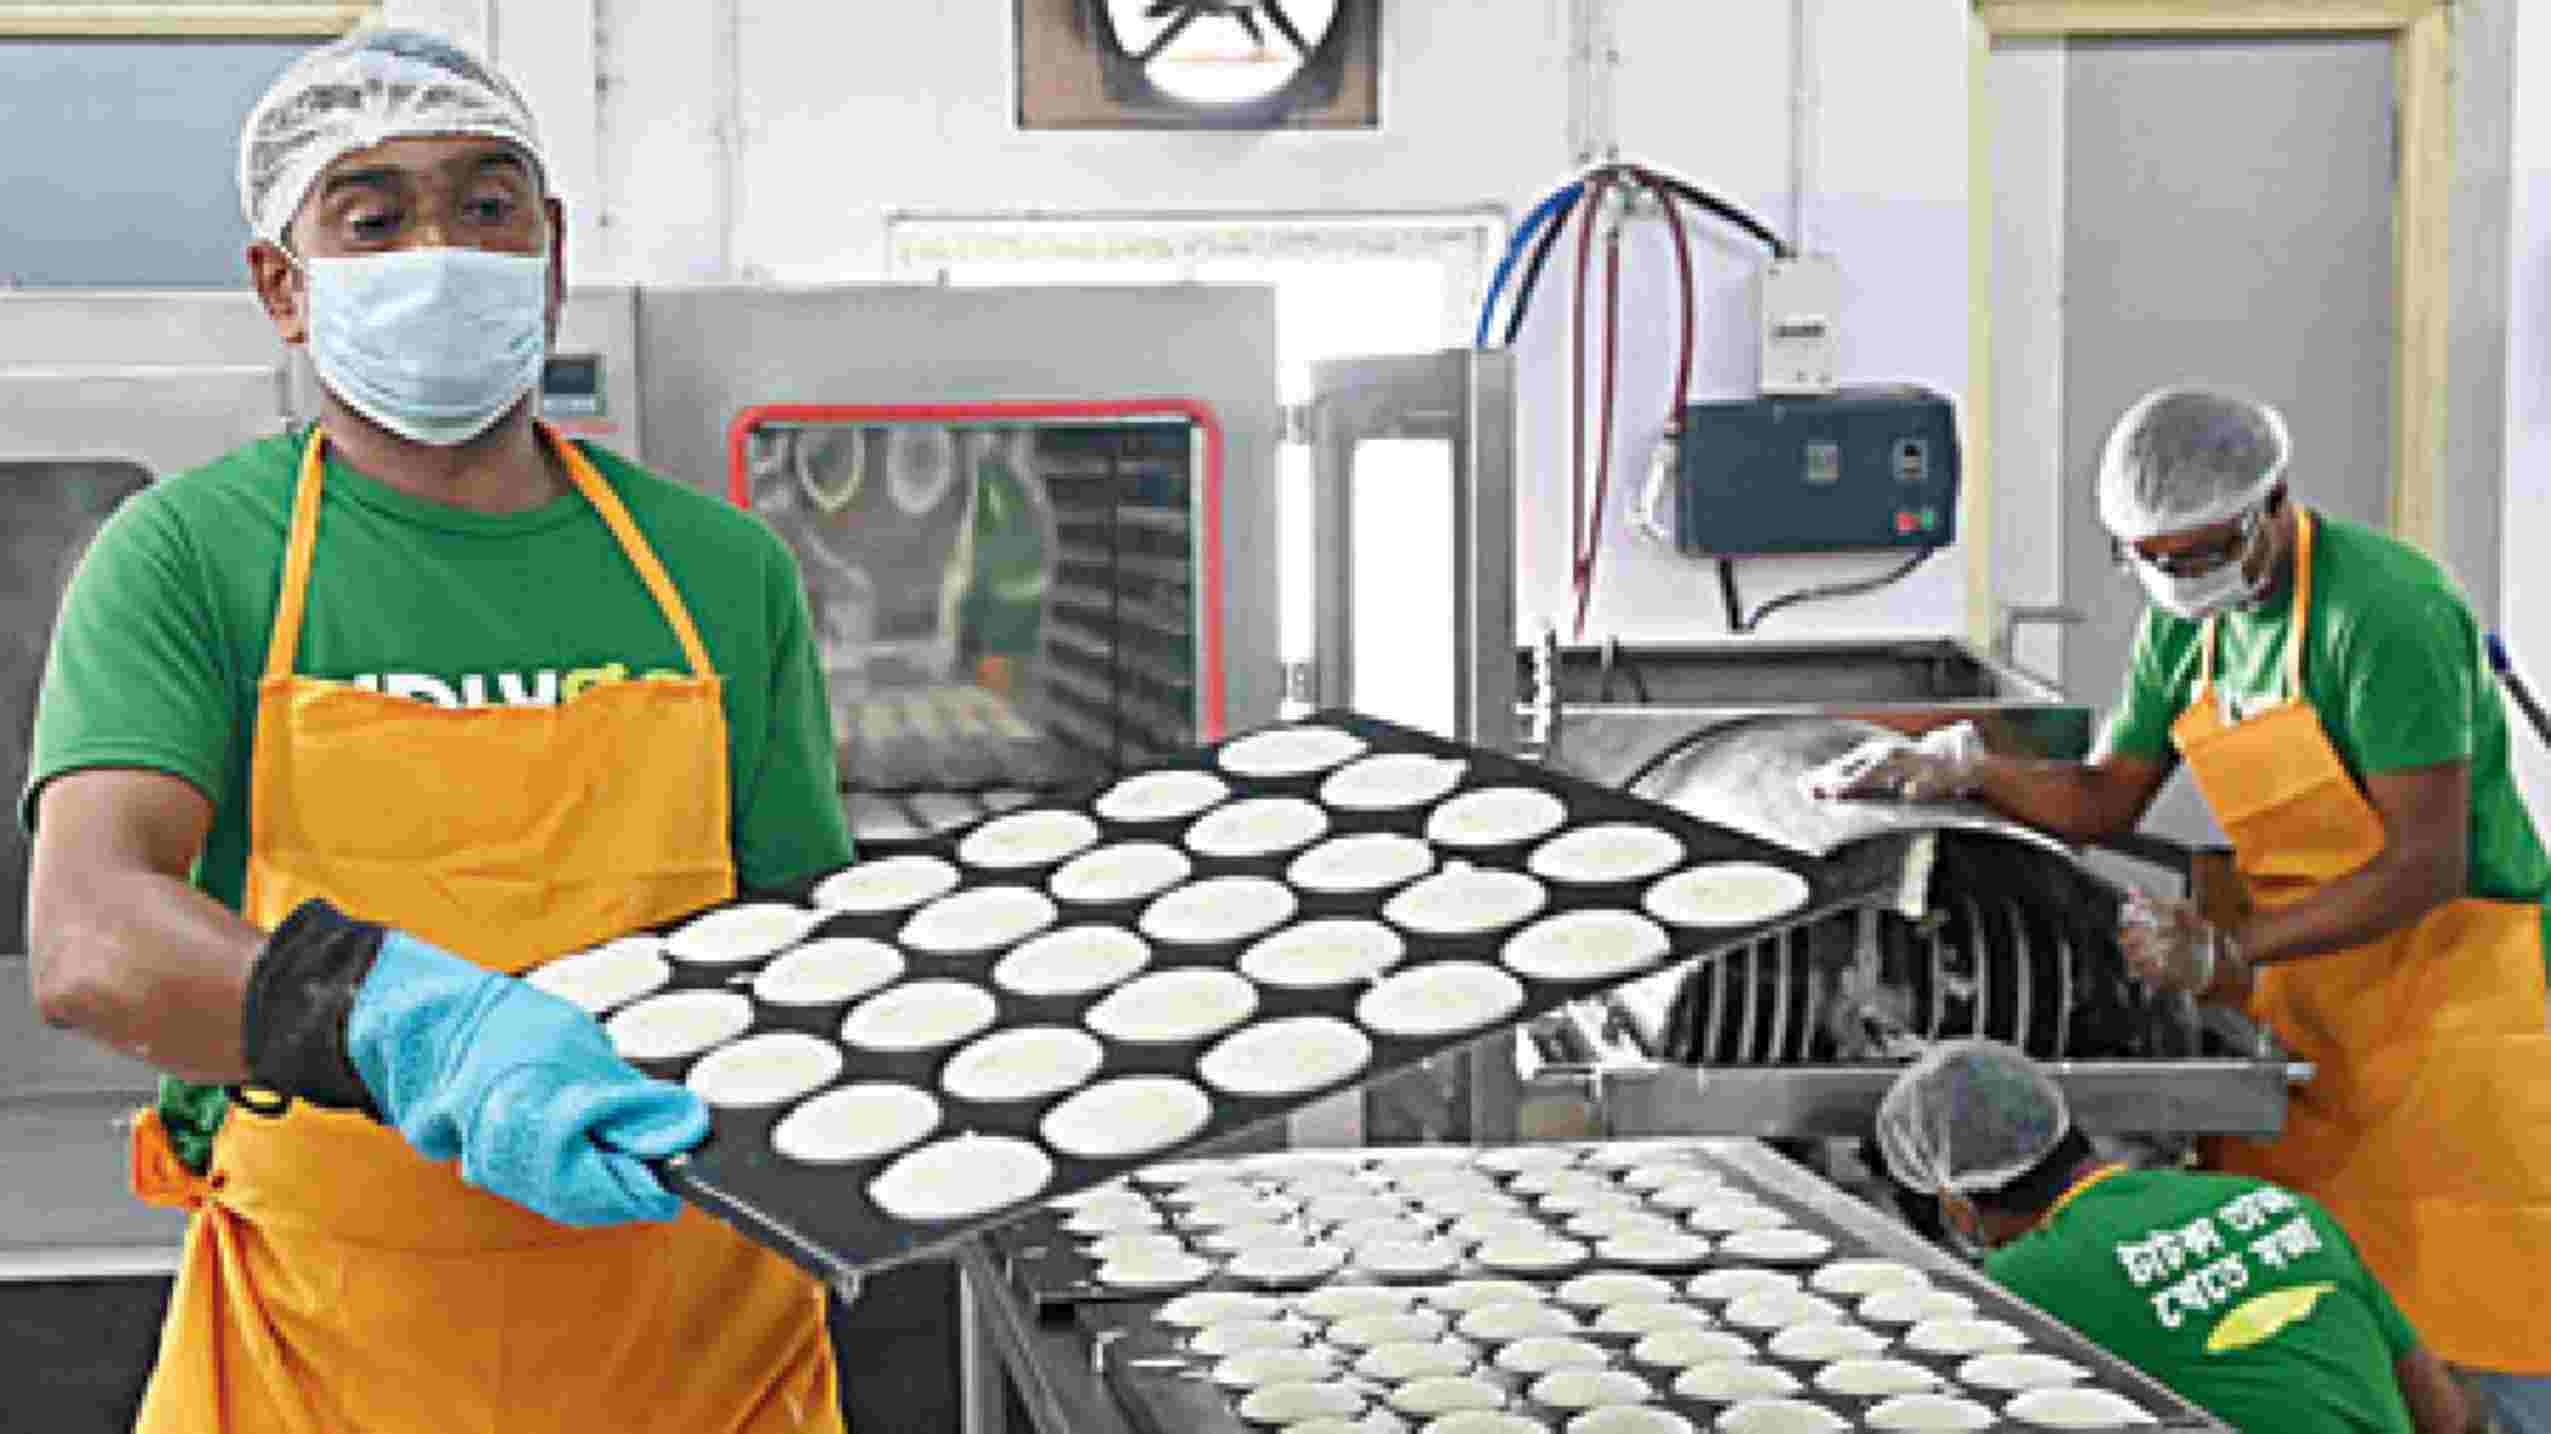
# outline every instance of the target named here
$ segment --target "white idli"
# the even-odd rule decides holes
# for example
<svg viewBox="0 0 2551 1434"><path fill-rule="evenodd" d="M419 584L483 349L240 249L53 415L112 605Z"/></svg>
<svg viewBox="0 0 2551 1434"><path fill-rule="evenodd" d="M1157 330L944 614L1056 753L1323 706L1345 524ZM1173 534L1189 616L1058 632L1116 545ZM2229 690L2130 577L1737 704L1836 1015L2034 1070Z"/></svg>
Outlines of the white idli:
<svg viewBox="0 0 2551 1434"><path fill-rule="evenodd" d="M1556 982L1582 982L1614 979L1653 965L1668 955L1667 933L1655 923L1633 913L1607 909L1588 909L1544 917L1506 941L1500 960L1508 969L1531 979Z"/></svg>
<svg viewBox="0 0 2551 1434"><path fill-rule="evenodd" d="M1208 1377L1225 1388L1244 1389L1322 1380L1336 1373L1336 1357L1321 1349L1269 1349L1248 1351L1226 1357L1213 1366Z"/></svg>
<svg viewBox="0 0 2551 1434"><path fill-rule="evenodd" d="M1393 810L1429 804L1449 793L1459 782L1468 765L1464 760L1411 753L1391 753L1365 757L1338 768L1321 783L1319 799L1334 809L1357 811Z"/></svg>
<svg viewBox="0 0 2551 1434"><path fill-rule="evenodd" d="M1387 1399L1393 1409L1412 1416L1433 1417L1464 1410L1494 1410L1502 1408L1507 1402L1505 1392L1495 1383L1473 1376L1426 1376L1397 1385Z"/></svg>
<svg viewBox="0 0 2551 1434"><path fill-rule="evenodd" d="M1090 1029L1111 1040L1140 1044L1174 1044L1205 1039L1246 1021L1257 1009L1256 989L1247 980L1223 969L1196 967L1155 971L1115 987L1086 1013L1083 1020Z"/></svg>
<svg viewBox="0 0 2551 1434"><path fill-rule="evenodd" d="M959 842L956 854L967 865L993 870L1012 870L1047 865L1062 860L1097 843L1101 832L1095 821L1077 811L1050 808L1015 812L988 820L973 828Z"/></svg>
<svg viewBox="0 0 2551 1434"><path fill-rule="evenodd" d="M1411 885L1390 898L1383 908L1383 918L1404 929L1434 936L1459 936L1485 934L1519 924L1541 911L1549 899L1541 883L1521 873L1472 867L1455 863Z"/></svg>
<svg viewBox="0 0 2551 1434"><path fill-rule="evenodd" d="M1462 1034L1492 1025L1523 1006L1525 991L1513 977L1495 967L1476 962L1444 961L1399 971L1382 979L1358 998L1354 1013L1360 1023L1378 1033L1401 1038L1428 1039Z"/></svg>
<svg viewBox="0 0 2551 1434"><path fill-rule="evenodd" d="M1613 1369L1560 1369L1535 1378L1525 1394L1528 1400L1545 1409L1576 1411L1608 1406L1636 1405L1649 1399L1652 1393L1646 1381L1633 1374Z"/></svg>
<svg viewBox="0 0 2551 1434"><path fill-rule="evenodd" d="M775 1126L771 1138L774 1150L784 1158L808 1164L840 1164L879 1158L903 1149L930 1135L940 1125L939 1103L928 1093L907 1085L880 1082L854 1084L820 1094L793 1109Z"/></svg>
<svg viewBox="0 0 2551 1434"><path fill-rule="evenodd" d="M1404 940L1387 926L1362 918L1320 918L1294 925L1261 939L1243 952L1237 965L1242 974L1261 984L1290 989L1318 989L1361 983L1397 965L1407 952Z"/></svg>
<svg viewBox="0 0 2551 1434"><path fill-rule="evenodd" d="M1801 1400L1777 1398L1748 1400L1735 1404L1720 1414L1715 1427L1722 1434L1817 1434L1850 1429L1850 1420L1816 1404Z"/></svg>
<svg viewBox="0 0 2551 1434"><path fill-rule="evenodd" d="M1032 1198L1042 1191L1054 1171L1050 1159L1032 1142L1008 1136L967 1134L925 1145L899 1157L869 1185L868 1196L879 1209L895 1219L916 1223L939 1223L971 1219Z"/></svg>
<svg viewBox="0 0 2551 1434"><path fill-rule="evenodd" d="M1671 1391L1682 1398L1718 1403L1732 1403L1778 1397L1796 1393L1803 1387L1793 1375L1777 1366L1747 1361L1707 1361L1685 1367L1675 1380Z"/></svg>
<svg viewBox="0 0 2551 1434"><path fill-rule="evenodd" d="M1363 833L1332 838L1310 848L1293 859L1285 871L1286 880L1299 889L1327 894L1353 894L1375 892L1399 886L1427 873L1435 865L1432 849L1423 841L1393 833Z"/></svg>
<svg viewBox="0 0 2551 1434"><path fill-rule="evenodd" d="M1787 916L1807 904L1812 891L1805 879L1783 868L1759 863L1732 862L1701 866L1670 876L1648 888L1642 906L1660 921L1680 927L1717 928L1742 926Z"/></svg>
<svg viewBox="0 0 2551 1434"><path fill-rule="evenodd" d="M1068 1027L1029 1026L1009 1028L988 1034L958 1051L941 1072L940 1085L949 1096L976 1102L1001 1102L1039 1099L1078 1087L1096 1074L1104 1060L1104 1047L1088 1034Z"/></svg>
<svg viewBox="0 0 2551 1434"><path fill-rule="evenodd" d="M1995 1420L1990 1408L1973 1400L1934 1393L1912 1393L1883 1399L1864 1413L1864 1421L1870 1429L1893 1431L1967 1431L1987 1429Z"/></svg>
<svg viewBox="0 0 2551 1434"><path fill-rule="evenodd" d="M993 968L992 980L1004 990L1026 997L1063 997L1084 995L1114 986L1142 971L1150 963L1151 947L1131 931L1108 925L1080 925L1052 931L1032 938L1009 951Z"/></svg>
<svg viewBox="0 0 2551 1434"><path fill-rule="evenodd" d="M2016 1396L2004 1406L2003 1414L2010 1419L2043 1428L2068 1429L2112 1428L2156 1423L2155 1417L2119 1394L2094 1387L2059 1387L2029 1390Z"/></svg>
<svg viewBox="0 0 2551 1434"><path fill-rule="evenodd" d="M925 1051L956 1044L993 1024L998 1006L991 995L975 985L955 980L930 979L890 987L853 1007L845 1018L839 1035L844 1043L863 1050L898 1053Z"/></svg>
<svg viewBox="0 0 2551 1434"><path fill-rule="evenodd" d="M609 1018L603 1025L617 1053L627 1060L674 1060L694 1055L740 1036L752 1023L752 1006L744 995L727 991L674 991L641 998Z"/></svg>
<svg viewBox="0 0 2551 1434"><path fill-rule="evenodd" d="M795 1100L834 1079L842 1070L845 1056L836 1044L802 1032L778 1031L747 1036L707 1054L687 1074L686 1083L709 1106L724 1108L760 1108Z"/></svg>
<svg viewBox="0 0 2551 1434"><path fill-rule="evenodd" d="M1361 755L1368 748L1363 739L1334 728L1320 726L1276 727L1230 741L1219 750L1216 760L1223 770L1243 777L1278 778L1304 775L1337 766Z"/></svg>
<svg viewBox="0 0 2551 1434"><path fill-rule="evenodd" d="M824 917L825 913L793 904L758 902L727 907L697 916L666 937L665 954L678 963L705 965L731 965L758 960L803 939Z"/></svg>
<svg viewBox="0 0 2551 1434"><path fill-rule="evenodd" d="M1176 848L1157 842L1128 842L1104 846L1070 859L1048 881L1048 892L1058 900L1091 904L1128 902L1150 898L1175 886L1192 876L1193 862Z"/></svg>
<svg viewBox="0 0 2551 1434"><path fill-rule="evenodd" d="M813 1006L843 1003L858 999L900 978L906 969L902 955L886 943L859 937L817 939L783 953L754 976L753 995L775 1006Z"/></svg>
<svg viewBox="0 0 2551 1434"><path fill-rule="evenodd" d="M1370 1040L1352 1025L1328 1016L1301 1016L1263 1022L1227 1035L1201 1057L1196 1072L1206 1084L1229 1095L1256 1097L1286 1096L1315 1090L1347 1078L1364 1069L1374 1053Z"/></svg>
<svg viewBox="0 0 2551 1434"><path fill-rule="evenodd" d="M1516 1374L1537 1375L1564 1368L1602 1368L1610 1358L1601 1347L1579 1338L1561 1335L1538 1335L1512 1340L1497 1351L1493 1362L1499 1368Z"/></svg>
<svg viewBox="0 0 2551 1434"><path fill-rule="evenodd" d="M1283 883L1255 876L1224 876L1184 885L1156 898L1145 908L1138 922L1139 931L1154 940L1187 945L1199 945L1244 940L1261 935L1291 919L1299 909L1299 900Z"/></svg>
<svg viewBox="0 0 2551 1434"><path fill-rule="evenodd" d="M1581 827L1552 838L1535 849L1526 863L1532 874L1546 880L1573 885L1607 884L1643 880L1667 872L1684 859L1684 848L1680 839L1657 827L1634 823L1613 822Z"/></svg>
<svg viewBox="0 0 2551 1434"><path fill-rule="evenodd" d="M1118 781L1097 797L1092 809L1103 820L1126 823L1148 823L1175 820L1191 816L1223 800L1229 793L1229 786L1213 774L1189 769L1141 773Z"/></svg>
<svg viewBox="0 0 2551 1434"><path fill-rule="evenodd" d="M1301 849L1328 833L1330 822L1328 816L1316 803L1292 797L1260 797L1235 802L1206 813L1189 826L1183 838L1184 846L1201 856L1224 859L1244 859L1265 857Z"/></svg>
<svg viewBox="0 0 2551 1434"><path fill-rule="evenodd" d="M1769 1338L1766 1348L1775 1358L1803 1362L1825 1362L1873 1356L1885 1348L1888 1340L1875 1332L1836 1320L1796 1324L1781 1328ZM1864 1391L1873 1393L1903 1391Z"/></svg>
<svg viewBox="0 0 2551 1434"><path fill-rule="evenodd" d="M860 861L821 880L811 892L812 903L823 910L863 914L885 913L909 909L953 890L961 878L956 866L934 856L912 854Z"/></svg>
<svg viewBox="0 0 2551 1434"><path fill-rule="evenodd" d="M913 914L903 925L897 939L907 949L935 955L974 955L1007 947L1053 925L1060 914L1051 899L1033 888L987 885L937 899Z"/></svg>
<svg viewBox="0 0 2551 1434"><path fill-rule="evenodd" d="M1441 845L1459 848L1477 848L1507 845L1537 838L1557 829L1566 819L1566 807L1557 797L1535 788L1510 786L1480 789L1454 797L1430 813L1425 829L1426 839Z"/></svg>
<svg viewBox="0 0 2551 1434"><path fill-rule="evenodd" d="M1048 1112L1039 1124L1044 1141L1062 1153L1088 1159L1120 1159L1150 1154L1189 1138L1204 1127L1211 1115L1211 1104L1203 1092L1182 1079L1156 1076L1132 1076L1113 1078L1077 1091Z"/></svg>
<svg viewBox="0 0 2551 1434"><path fill-rule="evenodd" d="M1833 1360L1817 1372L1812 1380L1816 1388L1831 1393L1854 1396L1888 1396L1930 1391L1942 1384L1942 1377L1920 1366L1899 1359L1848 1357ZM1775 1349L1775 1356L1787 1357Z"/></svg>
<svg viewBox="0 0 2551 1434"><path fill-rule="evenodd" d="M598 1015L661 989L670 979L671 967L661 954L664 942L657 937L626 937L557 959L526 973L523 979L533 987L570 1001L589 1014Z"/></svg>

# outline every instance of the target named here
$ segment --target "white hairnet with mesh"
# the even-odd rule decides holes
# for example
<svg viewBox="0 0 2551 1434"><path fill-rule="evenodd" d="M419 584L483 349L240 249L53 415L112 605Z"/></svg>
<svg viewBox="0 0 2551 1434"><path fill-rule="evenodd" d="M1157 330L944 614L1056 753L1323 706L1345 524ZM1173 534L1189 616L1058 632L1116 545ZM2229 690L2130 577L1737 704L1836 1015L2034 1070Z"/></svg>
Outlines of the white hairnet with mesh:
<svg viewBox="0 0 2551 1434"><path fill-rule="evenodd" d="M379 29L359 32L302 56L285 69L252 110L241 132L238 173L242 209L256 237L283 244L287 229L312 185L335 158L395 138L434 135L478 135L506 141L520 148L547 181L531 111L518 92L485 61L446 37L416 30Z"/></svg>
<svg viewBox="0 0 2551 1434"><path fill-rule="evenodd" d="M1934 1046L1897 1078L1881 1102L1876 1123L1877 1143L1896 1181L1917 1191L1972 1194L2004 1188L2053 1150L2070 1126L2063 1092L2022 1052L1990 1040L1961 1040Z"/></svg>
<svg viewBox="0 0 2551 1434"><path fill-rule="evenodd" d="M2227 521L2255 506L2284 475L2292 449L2286 423L2274 407L2236 395L2184 387L2167 387L2143 396L2116 422L2105 444L2098 476L2099 507L2103 523L2118 540L2132 542Z"/></svg>

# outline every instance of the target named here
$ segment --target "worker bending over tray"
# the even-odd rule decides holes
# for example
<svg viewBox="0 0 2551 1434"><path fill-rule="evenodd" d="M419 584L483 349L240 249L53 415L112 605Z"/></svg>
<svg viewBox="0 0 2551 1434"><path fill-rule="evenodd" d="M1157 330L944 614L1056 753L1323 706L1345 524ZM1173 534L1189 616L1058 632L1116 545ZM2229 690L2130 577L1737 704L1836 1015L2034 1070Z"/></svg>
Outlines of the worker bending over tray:
<svg viewBox="0 0 2551 1434"><path fill-rule="evenodd" d="M1857 752L1812 781L1828 794L1924 800L1971 794L2021 821L2083 841L2131 831L2182 758L2233 846L2250 903L2236 922L2217 926L2188 903L2138 897L2127 904L2120 938L2132 969L2149 985L2244 1009L2316 1069L2276 1139L2213 1141L2213 1162L2312 1194L2334 1214L2434 1348L2493 1401L2500 1421L2520 1434L2551 1434L2551 1328L2536 1290L2551 1255L2551 1034L2546 1034L2544 905L2551 867L2510 775L2506 711L2485 665L2482 628L2454 584L2432 559L2391 536L2305 508L2290 491L2291 438L2274 409L2231 395L2172 387L2140 399L2114 426L2097 477L2100 515L2148 597L2122 702L2088 763L2024 760L1985 753L1970 727Z"/></svg>
<svg viewBox="0 0 2551 1434"><path fill-rule="evenodd" d="M23 812L35 835L29 906L33 978L41 1011L174 1075L134 1136L139 1193L194 1210L139 1428L145 1431L818 1430L841 1427L820 1285L667 1194L646 1163L695 1146L709 1122L696 1095L631 1069L588 1015L508 973L756 887L777 887L849 860L822 689L796 566L757 519L536 422L533 398L564 295L564 217L523 99L479 58L431 34L363 32L294 61L247 118L238 165L254 286L282 341L307 348L323 389L319 422L247 445L139 493L105 525L68 589L44 685ZM270 1111L226 1113L224 1086Z"/></svg>
<svg viewBox="0 0 2551 1434"><path fill-rule="evenodd" d="M2138 1170L2102 1160L2069 1117L2062 1092L2022 1053L1993 1041L1938 1044L1897 1078L1880 1105L1876 1140L1892 1178L1918 1193L1938 1196L1947 1226L1990 1251L1983 1268L1995 1281L2238 1429L2263 1434L2363 1434L2372 1431L2461 1434L2479 1413L2412 1328L2331 1215L2314 1199L2253 1177L2174 1170Z"/></svg>

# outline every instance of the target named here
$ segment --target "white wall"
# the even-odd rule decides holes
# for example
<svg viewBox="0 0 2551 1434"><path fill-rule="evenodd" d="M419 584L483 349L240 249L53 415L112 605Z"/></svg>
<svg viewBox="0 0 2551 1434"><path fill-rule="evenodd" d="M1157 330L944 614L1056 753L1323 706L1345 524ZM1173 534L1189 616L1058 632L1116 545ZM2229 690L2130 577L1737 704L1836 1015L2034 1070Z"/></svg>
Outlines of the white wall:
<svg viewBox="0 0 2551 1434"><path fill-rule="evenodd" d="M2507 348L2505 509L2502 533L2502 600L2497 619L2519 667L2540 693L2551 697L2551 565L2542 560L2551 549L2551 10L2538 6L2517 7L2511 50L2514 86L2511 155L2512 208ZM2511 711L2520 780L2539 827L2551 809L2551 754Z"/></svg>
<svg viewBox="0 0 2551 1434"><path fill-rule="evenodd" d="M911 0L893 7L894 31L847 8L766 0L679 4L602 0L389 0L389 19L441 26L487 44L536 105L570 215L572 264L585 279L658 283L730 278L818 281L882 277L892 212L1467 210L1491 203L1517 215L1571 171L1572 0L1394 0L1385 8L1384 128L1369 134L1019 133L1011 123L1011 0ZM1844 271L1843 377L1964 389L1966 377L1966 6L1963 0L1816 0L1805 237ZM1619 59L1609 96L1621 154L1677 170L1784 228L1790 211L1791 6L1783 0L1611 0ZM1719 605L1707 570L1660 551L1631 547L1619 522L1661 421L1675 321L1669 250L1653 225L1631 253L1611 542L1590 631L1649 637L1717 631ZM1524 343L1524 622L1565 612L1565 284L1552 276ZM1952 632L1964 628L1963 552L1954 549L1890 592L1783 614L1766 631ZM1752 384L1750 244L1707 242L1701 396L1736 396ZM1869 572L1883 561L1862 557L1749 562L1746 597Z"/></svg>

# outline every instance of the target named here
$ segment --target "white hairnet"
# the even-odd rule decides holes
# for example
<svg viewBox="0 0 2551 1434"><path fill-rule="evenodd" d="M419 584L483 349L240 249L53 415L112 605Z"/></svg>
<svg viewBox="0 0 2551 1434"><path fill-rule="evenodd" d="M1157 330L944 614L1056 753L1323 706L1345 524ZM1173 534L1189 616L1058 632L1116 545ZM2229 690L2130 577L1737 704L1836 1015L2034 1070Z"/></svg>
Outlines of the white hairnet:
<svg viewBox="0 0 2551 1434"><path fill-rule="evenodd" d="M1876 1142L1896 1181L1916 1191L1978 1193L2006 1187L2054 1149L2070 1126L2063 1092L2022 1052L1990 1040L1962 1040L1935 1045L1898 1077L1884 1097L1877 1116Z"/></svg>
<svg viewBox="0 0 2551 1434"><path fill-rule="evenodd" d="M410 29L363 30L298 58L281 73L250 113L241 133L238 180L243 211L256 237L280 243L311 186L335 158L394 138L433 135L479 135L507 141L520 148L547 182L531 112L517 91L487 63L446 37Z"/></svg>
<svg viewBox="0 0 2551 1434"><path fill-rule="evenodd" d="M2100 514L2114 537L2129 542L2224 522L2254 506L2284 475L2292 448L2286 424L2275 408L2243 397L2191 388L2167 387L2143 396L2116 422L2104 447L2098 478Z"/></svg>

